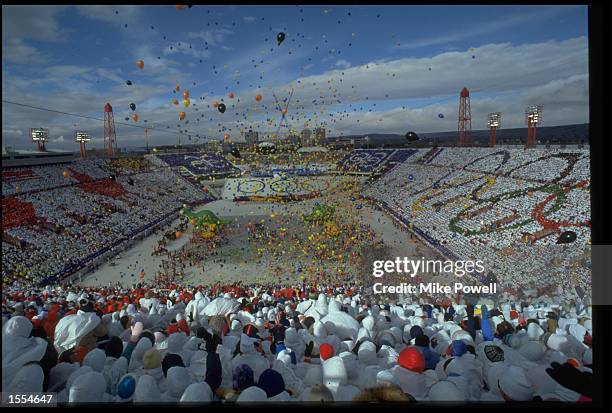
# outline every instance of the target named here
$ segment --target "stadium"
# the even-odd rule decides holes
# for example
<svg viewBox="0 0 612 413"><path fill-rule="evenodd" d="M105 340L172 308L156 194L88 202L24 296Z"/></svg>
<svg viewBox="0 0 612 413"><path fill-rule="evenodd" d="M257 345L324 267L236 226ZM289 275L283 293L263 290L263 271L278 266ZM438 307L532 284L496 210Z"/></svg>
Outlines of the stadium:
<svg viewBox="0 0 612 413"><path fill-rule="evenodd" d="M104 136L95 150L87 132L74 132L81 152L53 150L46 128L32 128L26 144L38 144L38 151L2 149L2 214L3 394L51 394L55 404L161 404L328 402L478 403L483 402L592 402L593 348L591 254L591 157L587 124L542 127L542 106L530 104L524 112L526 127L498 131L501 112L488 113L486 130L471 130L470 93L462 84L458 91L457 131L429 132L382 134L372 126L370 134L342 133L326 136L326 123L318 120L314 131L279 133L292 99L274 99L282 116L276 132L260 142L249 133L225 132L233 123L219 124L224 137L181 144L172 145L165 141L126 151L116 149L122 137L110 102L99 105ZM236 111L233 91L214 103L212 112ZM164 131L150 121L144 136ZM257 93L253 106L266 99ZM286 35L276 37L279 47ZM135 64L142 72L145 62Z"/></svg>

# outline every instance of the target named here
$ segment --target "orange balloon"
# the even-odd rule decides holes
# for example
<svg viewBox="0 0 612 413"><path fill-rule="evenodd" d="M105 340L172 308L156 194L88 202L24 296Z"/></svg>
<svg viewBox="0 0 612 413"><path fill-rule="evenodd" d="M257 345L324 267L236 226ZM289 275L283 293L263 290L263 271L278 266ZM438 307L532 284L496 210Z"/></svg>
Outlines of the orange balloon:
<svg viewBox="0 0 612 413"><path fill-rule="evenodd" d="M183 97L185 100L189 99L189 91L187 90L186 89L183 93Z"/></svg>
<svg viewBox="0 0 612 413"><path fill-rule="evenodd" d="M216 108L219 106L219 102L218 101L214 101L213 103L213 107Z"/></svg>
<svg viewBox="0 0 612 413"><path fill-rule="evenodd" d="M175 89L177 92L180 91L180 86L178 83L175 87Z"/></svg>
<svg viewBox="0 0 612 413"><path fill-rule="evenodd" d="M138 114L134 114L132 117L132 119L136 122L138 122L139 118L139 115Z"/></svg>
<svg viewBox="0 0 612 413"><path fill-rule="evenodd" d="M225 133L224 136L224 140L228 141L230 139L230 135L229 133Z"/></svg>
<svg viewBox="0 0 612 413"><path fill-rule="evenodd" d="M287 109L284 109L280 112L284 115L287 114Z"/></svg>
<svg viewBox="0 0 612 413"><path fill-rule="evenodd" d="M186 113L182 111L180 112L179 113L179 119L182 120L186 117Z"/></svg>
<svg viewBox="0 0 612 413"><path fill-rule="evenodd" d="M142 60L138 60L136 63L137 66L142 70L144 67L144 61Z"/></svg>
<svg viewBox="0 0 612 413"><path fill-rule="evenodd" d="M176 5L176 8L179 10L184 10L186 7L186 5Z"/></svg>
<svg viewBox="0 0 612 413"><path fill-rule="evenodd" d="M175 236L177 239L181 237L182 236L182 232L181 231L177 231L175 234Z"/></svg>
<svg viewBox="0 0 612 413"><path fill-rule="evenodd" d="M173 103L174 105L178 105L179 103L180 102L176 99L173 99Z"/></svg>
<svg viewBox="0 0 612 413"><path fill-rule="evenodd" d="M70 172L68 171L64 171L63 174L63 176L67 178L68 177L70 176Z"/></svg>
<svg viewBox="0 0 612 413"><path fill-rule="evenodd" d="M260 101L262 100L262 96L261 94L257 94L255 98L255 100L259 102Z"/></svg>
<svg viewBox="0 0 612 413"><path fill-rule="evenodd" d="M233 99L235 96L233 92L230 92L228 96L229 96L229 98Z"/></svg>

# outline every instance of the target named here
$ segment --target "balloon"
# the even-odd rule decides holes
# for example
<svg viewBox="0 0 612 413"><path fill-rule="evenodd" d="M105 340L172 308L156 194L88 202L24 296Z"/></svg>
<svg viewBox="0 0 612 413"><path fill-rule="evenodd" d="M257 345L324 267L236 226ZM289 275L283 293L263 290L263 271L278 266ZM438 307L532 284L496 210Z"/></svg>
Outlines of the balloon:
<svg viewBox="0 0 612 413"><path fill-rule="evenodd" d="M176 5L176 7L177 9L182 11L183 10L186 8L186 5Z"/></svg>
<svg viewBox="0 0 612 413"><path fill-rule="evenodd" d="M179 119L182 120L186 117L186 113L182 111L180 112L179 113Z"/></svg>
<svg viewBox="0 0 612 413"><path fill-rule="evenodd" d="M230 137L230 134L229 133L225 133L224 135L224 139L225 141L229 141Z"/></svg>
<svg viewBox="0 0 612 413"><path fill-rule="evenodd" d="M173 103L174 105L178 105L179 103L180 102L176 99L173 99Z"/></svg>
<svg viewBox="0 0 612 413"><path fill-rule="evenodd" d="M440 113L438 114L438 118L444 118L444 114Z"/></svg>
<svg viewBox="0 0 612 413"><path fill-rule="evenodd" d="M178 91L176 92L180 91L180 86L178 83L175 87L175 91Z"/></svg>
<svg viewBox="0 0 612 413"><path fill-rule="evenodd" d="M136 63L137 66L142 70L144 67L144 61L142 60L138 60Z"/></svg>
<svg viewBox="0 0 612 413"><path fill-rule="evenodd" d="M189 91L187 90L186 89L183 93L183 98L187 100L188 98L189 100Z"/></svg>
<svg viewBox="0 0 612 413"><path fill-rule="evenodd" d="M176 231L175 235L176 239L180 238L182 236L182 232L180 231Z"/></svg>
<svg viewBox="0 0 612 413"><path fill-rule="evenodd" d="M287 109L284 109L281 111L282 115L286 115L287 113Z"/></svg>
<svg viewBox="0 0 612 413"><path fill-rule="evenodd" d="M130 108L132 111L136 110L136 105L133 103L130 104Z"/></svg>
<svg viewBox="0 0 612 413"><path fill-rule="evenodd" d="M232 99L235 97L234 93L232 92L231 91L228 95L229 98Z"/></svg>
<svg viewBox="0 0 612 413"><path fill-rule="evenodd" d="M192 226L195 226L196 225L196 221L195 219L191 219L190 222Z"/></svg>
<svg viewBox="0 0 612 413"><path fill-rule="evenodd" d="M562 232L556 242L558 244L562 244L571 243L575 241L577 237L577 234L573 231L564 231L563 234Z"/></svg>
<svg viewBox="0 0 612 413"><path fill-rule="evenodd" d="M218 106L218 108L219 112L223 113L226 111L226 107L225 104L221 103Z"/></svg>
<svg viewBox="0 0 612 413"><path fill-rule="evenodd" d="M132 119L136 122L138 122L139 118L139 115L138 114L134 114L132 117Z"/></svg>
<svg viewBox="0 0 612 413"><path fill-rule="evenodd" d="M419 138L417 134L413 132L408 132L407 134L406 132L405 138L409 141L415 141L419 140Z"/></svg>
<svg viewBox="0 0 612 413"><path fill-rule="evenodd" d="M189 107L190 103L190 100L189 99L185 99L183 102L183 103L185 107Z"/></svg>
<svg viewBox="0 0 612 413"><path fill-rule="evenodd" d="M132 85L132 81L131 80L127 80L126 83L128 85Z"/></svg>
<svg viewBox="0 0 612 413"><path fill-rule="evenodd" d="M218 101L214 101L213 103L213 107L216 108L218 108L219 104L219 103Z"/></svg>
<svg viewBox="0 0 612 413"><path fill-rule="evenodd" d="M70 172L68 171L64 171L63 174L63 176L67 178L68 177L70 176Z"/></svg>
<svg viewBox="0 0 612 413"><path fill-rule="evenodd" d="M262 96L261 94L257 94L255 98L256 101L258 102L262 100Z"/></svg>
<svg viewBox="0 0 612 413"><path fill-rule="evenodd" d="M279 46L285 39L285 33L283 32L279 32L277 35L277 41Z"/></svg>

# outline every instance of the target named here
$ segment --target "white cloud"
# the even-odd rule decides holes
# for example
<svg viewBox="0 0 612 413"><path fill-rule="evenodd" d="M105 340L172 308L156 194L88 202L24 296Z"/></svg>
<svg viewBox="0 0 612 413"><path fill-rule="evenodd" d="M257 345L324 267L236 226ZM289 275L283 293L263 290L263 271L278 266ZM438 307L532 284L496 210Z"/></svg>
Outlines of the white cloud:
<svg viewBox="0 0 612 413"><path fill-rule="evenodd" d="M334 67L340 67L345 69L351 67L351 63L343 59L339 59L335 64Z"/></svg>
<svg viewBox="0 0 612 413"><path fill-rule="evenodd" d="M23 135L23 131L22 130L8 129L2 129L2 134L5 135L16 135L20 136Z"/></svg>
<svg viewBox="0 0 612 413"><path fill-rule="evenodd" d="M207 46L215 46L219 45L224 42L225 37L234 33L232 30L224 29L218 29L214 30L202 30L198 32L189 32L187 35L188 38L193 39L200 39L209 44Z"/></svg>
<svg viewBox="0 0 612 413"><path fill-rule="evenodd" d="M59 143L64 142L64 136L62 135L57 138L52 140L52 142Z"/></svg>
<svg viewBox="0 0 612 413"><path fill-rule="evenodd" d="M123 26L124 24L132 22L140 16L140 10L141 6L128 6L122 5L118 6L98 5L83 5L81 6L76 6L79 13L83 16L91 19L108 23L111 23Z"/></svg>
<svg viewBox="0 0 612 413"><path fill-rule="evenodd" d="M24 39L30 39L44 41L59 41L66 40L67 36L70 32L64 29L60 29L57 19L58 15L67 8L64 6L44 6L40 5L32 6L23 6L2 6L2 31L3 41L17 38Z"/></svg>
<svg viewBox="0 0 612 413"><path fill-rule="evenodd" d="M13 38L4 42L2 49L2 56L3 62L22 64L39 63L46 63L47 59L34 47L28 45L19 38Z"/></svg>

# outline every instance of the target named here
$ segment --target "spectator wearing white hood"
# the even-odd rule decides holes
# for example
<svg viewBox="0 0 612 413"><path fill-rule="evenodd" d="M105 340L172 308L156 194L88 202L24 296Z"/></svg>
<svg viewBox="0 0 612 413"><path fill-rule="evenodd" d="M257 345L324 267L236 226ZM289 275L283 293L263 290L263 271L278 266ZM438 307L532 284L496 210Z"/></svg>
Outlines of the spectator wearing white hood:
<svg viewBox="0 0 612 413"><path fill-rule="evenodd" d="M30 392L42 392L43 390L44 373L40 365L35 362L31 362L22 367L12 379L9 383L4 384L4 391L7 392L17 393Z"/></svg>
<svg viewBox="0 0 612 413"><path fill-rule="evenodd" d="M209 385L205 382L197 382L189 385L185 390L179 401L181 403L194 403L211 402L213 399L213 394L211 389Z"/></svg>
<svg viewBox="0 0 612 413"><path fill-rule="evenodd" d="M240 354L233 358L232 363L232 370L241 364L245 364L252 368L254 375L254 379L256 382L262 372L270 367L267 358L260 353L256 351L254 344L256 340L242 333L240 343Z"/></svg>
<svg viewBox="0 0 612 413"><path fill-rule="evenodd" d="M69 403L107 403L112 401L112 396L105 392L105 386L100 384L105 382L104 377L100 372L90 371L80 375L78 379L71 386L69 390Z"/></svg>
<svg viewBox="0 0 612 413"><path fill-rule="evenodd" d="M351 401L354 396L359 392L359 389L352 385L348 385L348 375L346 370L345 363L342 358L338 356L335 356L323 362L323 383L332 393L335 401Z"/></svg>
<svg viewBox="0 0 612 413"><path fill-rule="evenodd" d="M174 366L168 370L166 379L167 391L161 395L162 401L175 402L179 400L190 383L189 375L186 368L178 366Z"/></svg>
<svg viewBox="0 0 612 413"><path fill-rule="evenodd" d="M133 397L133 401L139 403L153 403L162 401L160 395L160 390L157 386L156 381L152 376L146 374L139 377Z"/></svg>
<svg viewBox="0 0 612 413"><path fill-rule="evenodd" d="M29 337L33 327L32 323L25 317L21 316L11 317L3 326L2 341L2 380L3 386L7 385L11 380L25 364L35 361L37 362L41 360L45 354L48 343L44 339L37 337Z"/></svg>

